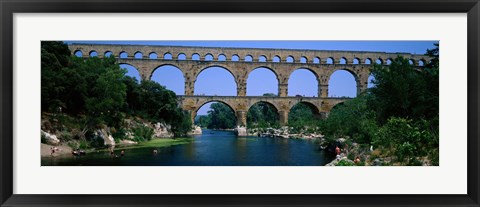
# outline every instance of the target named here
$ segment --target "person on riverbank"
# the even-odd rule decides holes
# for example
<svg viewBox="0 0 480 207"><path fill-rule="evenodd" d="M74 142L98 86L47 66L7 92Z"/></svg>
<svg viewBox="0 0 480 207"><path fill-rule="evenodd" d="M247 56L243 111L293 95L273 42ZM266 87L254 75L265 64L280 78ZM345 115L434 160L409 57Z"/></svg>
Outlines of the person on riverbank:
<svg viewBox="0 0 480 207"><path fill-rule="evenodd" d="M155 154L156 156L158 152L155 148L153 151L154 156Z"/></svg>
<svg viewBox="0 0 480 207"><path fill-rule="evenodd" d="M335 154L338 155L340 155L341 151L339 147L337 145L335 149Z"/></svg>
<svg viewBox="0 0 480 207"><path fill-rule="evenodd" d="M51 149L51 156L54 156L55 151L56 151L54 147L49 148Z"/></svg>
<svg viewBox="0 0 480 207"><path fill-rule="evenodd" d="M123 157L125 155L125 151L123 150L121 150L121 156Z"/></svg>
<svg viewBox="0 0 480 207"><path fill-rule="evenodd" d="M355 164L357 164L361 162L359 155L358 157L357 155L354 161Z"/></svg>

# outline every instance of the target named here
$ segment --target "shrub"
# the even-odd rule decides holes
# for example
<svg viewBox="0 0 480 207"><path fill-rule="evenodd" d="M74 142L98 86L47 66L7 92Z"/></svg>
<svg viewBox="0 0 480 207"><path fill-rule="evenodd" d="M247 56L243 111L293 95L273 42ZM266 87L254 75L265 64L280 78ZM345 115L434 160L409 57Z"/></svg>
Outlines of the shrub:
<svg viewBox="0 0 480 207"><path fill-rule="evenodd" d="M72 133L66 130L62 130L64 131L61 131L60 135L60 139L62 139L62 141L68 141L72 139L73 138Z"/></svg>
<svg viewBox="0 0 480 207"><path fill-rule="evenodd" d="M79 139L79 143L78 148L81 149L85 149L89 148L89 144L88 143L85 139L81 139L80 141ZM103 143L102 144L103 146Z"/></svg>
<svg viewBox="0 0 480 207"><path fill-rule="evenodd" d="M144 125L137 127L133 129L134 137L135 137L135 141L137 141L141 142L147 140L151 140L151 139L153 136L153 129L152 129L147 126L142 126Z"/></svg>
<svg viewBox="0 0 480 207"><path fill-rule="evenodd" d="M348 161L344 159L343 159L339 161L336 166L354 166L354 165L353 163Z"/></svg>

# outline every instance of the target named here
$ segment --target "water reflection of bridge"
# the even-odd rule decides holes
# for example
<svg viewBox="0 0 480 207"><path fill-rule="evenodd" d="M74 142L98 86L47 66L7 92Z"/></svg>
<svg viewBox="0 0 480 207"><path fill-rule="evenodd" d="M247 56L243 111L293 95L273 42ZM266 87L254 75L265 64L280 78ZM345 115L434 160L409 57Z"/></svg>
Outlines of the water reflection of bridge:
<svg viewBox="0 0 480 207"><path fill-rule="evenodd" d="M299 103L302 103L310 107L313 113L318 116L323 118L327 116L329 111L337 104L349 99L350 98L329 98L307 97L288 97L266 96L208 96L193 95L189 96L178 96L178 100L183 109L191 112L192 120L194 119L198 110L204 105L210 102L220 102L225 104L232 109L236 116L237 120L237 126L246 126L246 115L251 106L257 103L262 102L272 106L278 112L281 125L286 125L288 122L288 115L293 106Z"/></svg>

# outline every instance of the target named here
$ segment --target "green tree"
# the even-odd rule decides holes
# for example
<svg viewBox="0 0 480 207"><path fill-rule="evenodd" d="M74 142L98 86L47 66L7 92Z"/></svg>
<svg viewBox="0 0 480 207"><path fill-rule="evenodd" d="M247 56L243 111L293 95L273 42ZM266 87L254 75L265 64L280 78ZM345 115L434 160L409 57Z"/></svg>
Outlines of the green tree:
<svg viewBox="0 0 480 207"><path fill-rule="evenodd" d="M378 119L381 123L385 123L388 118L393 116L398 117L409 118L417 120L420 119L430 119L434 117L438 114L438 68L431 68L417 69L412 65L410 65L408 59L398 56L389 66L375 65L372 73L374 77L373 83L375 84L375 87L371 88L372 98L369 103L372 109L376 109Z"/></svg>
<svg viewBox="0 0 480 207"><path fill-rule="evenodd" d="M123 81L126 86L126 103L124 111L132 115L135 111L139 111L141 108L140 96L141 92L140 87L136 78L135 77L125 76L123 79Z"/></svg>
<svg viewBox="0 0 480 207"><path fill-rule="evenodd" d="M60 83L64 83L66 79L62 73L62 70L70 65L70 51L67 46L61 42L46 41L41 41L41 46L41 107L43 111L51 110L55 110L59 107L64 107L65 105L64 101L61 96L65 91L65 87Z"/></svg>
<svg viewBox="0 0 480 207"><path fill-rule="evenodd" d="M92 79L86 79L87 84L89 81L87 93L85 100L85 108L87 113L92 117L99 118L110 126L118 126L122 118L121 111L125 104L126 94L126 86L123 80L126 70L119 67L119 65L115 64L115 60L113 57L100 59L96 57L89 58L77 69L82 70L81 66L86 68L82 69L91 72L85 77L93 76Z"/></svg>
<svg viewBox="0 0 480 207"><path fill-rule="evenodd" d="M205 115L197 115L197 116L195 120L195 124L203 128L209 127L208 126L210 122L209 116Z"/></svg>
<svg viewBox="0 0 480 207"><path fill-rule="evenodd" d="M264 102L260 102L256 103L250 107L247 113L247 127L250 128L254 128L261 127L259 128L274 127L278 127L279 125L279 115L275 107L268 103ZM276 97L276 95L271 93L265 93L267 94L263 94L263 96L268 97Z"/></svg>
<svg viewBox="0 0 480 207"><path fill-rule="evenodd" d="M163 122L170 124L175 135L185 135L191 128L190 115L179 108L175 93L152 81L143 81L139 85L136 79L125 76L126 70L120 68L113 56L103 58L93 57L85 59L71 55L67 45L61 42L54 42L42 41L42 111L59 112L61 107L63 113L76 116L77 115L86 116L88 127L113 126L119 130L125 113L135 116L139 116L157 122Z"/></svg>
<svg viewBox="0 0 480 207"><path fill-rule="evenodd" d="M358 97L347 101L334 107L331 112L327 120L320 123L321 130L328 138L336 138L350 136L355 142L369 144L378 128L375 118L375 112L368 107L367 102L371 95L367 94L363 94Z"/></svg>
<svg viewBox="0 0 480 207"><path fill-rule="evenodd" d="M210 120L210 124L209 122L208 127L210 129L230 129L235 128L236 124L236 117L233 112L233 110L226 105L222 103L215 103L211 104L210 109L207 113Z"/></svg>
<svg viewBox="0 0 480 207"><path fill-rule="evenodd" d="M319 112L315 109L305 103L301 102L293 106L290 110L288 117L288 125L294 129L296 131L306 130L304 129L315 131L321 121Z"/></svg>
<svg viewBox="0 0 480 207"><path fill-rule="evenodd" d="M135 109L137 104L139 107L137 113L143 115L150 120L156 122L164 122L171 125L173 133L177 136L182 136L191 130L192 125L189 114L183 111L178 105L176 94L172 91L168 90L163 86L155 82L147 80L145 80L140 83L139 89L135 89L131 83L130 86L132 86L131 94L127 94L127 97L132 97L132 102L128 105L133 105ZM138 94L138 102L134 99Z"/></svg>

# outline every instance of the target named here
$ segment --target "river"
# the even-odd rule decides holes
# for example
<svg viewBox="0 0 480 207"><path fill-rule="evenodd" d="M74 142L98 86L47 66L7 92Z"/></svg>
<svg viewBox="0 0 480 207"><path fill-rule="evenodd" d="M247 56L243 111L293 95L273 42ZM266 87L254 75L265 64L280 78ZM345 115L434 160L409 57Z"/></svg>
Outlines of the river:
<svg viewBox="0 0 480 207"><path fill-rule="evenodd" d="M321 150L313 140L274 138L252 137L236 137L233 132L227 131L220 131L204 130L202 135L198 135L194 137L193 141L187 144L158 148L158 154L154 156L152 152L154 148L147 148L125 149L125 156L116 158L112 158L108 152L102 152L88 153L87 155L79 157L73 157L72 155L56 157L43 157L41 161L42 166L154 166L319 166L327 164L335 158Z"/></svg>

